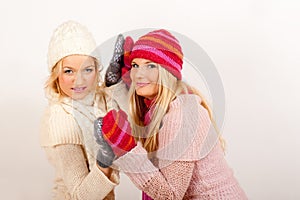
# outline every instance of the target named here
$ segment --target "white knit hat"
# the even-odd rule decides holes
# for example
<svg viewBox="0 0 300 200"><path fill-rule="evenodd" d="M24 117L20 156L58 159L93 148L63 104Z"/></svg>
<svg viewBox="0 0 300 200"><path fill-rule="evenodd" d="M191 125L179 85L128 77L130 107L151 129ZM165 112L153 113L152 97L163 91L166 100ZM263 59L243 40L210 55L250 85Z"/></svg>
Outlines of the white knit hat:
<svg viewBox="0 0 300 200"><path fill-rule="evenodd" d="M76 54L81 55L88 55L97 58L97 56L92 54L96 48L96 44L95 40L93 36L86 27L74 21L67 21L57 27L52 36L49 44L48 51L48 68L50 72L57 62L61 59L67 56Z"/></svg>

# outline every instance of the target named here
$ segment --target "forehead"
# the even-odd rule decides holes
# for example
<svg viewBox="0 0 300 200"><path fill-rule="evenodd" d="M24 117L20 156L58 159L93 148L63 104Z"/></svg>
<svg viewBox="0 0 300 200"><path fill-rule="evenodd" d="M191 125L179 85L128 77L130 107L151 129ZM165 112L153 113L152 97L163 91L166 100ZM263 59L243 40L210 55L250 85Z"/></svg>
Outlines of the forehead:
<svg viewBox="0 0 300 200"><path fill-rule="evenodd" d="M62 61L62 66L65 67L73 67L75 68L85 66L94 65L94 59L92 57L83 55L72 55L65 57Z"/></svg>
<svg viewBox="0 0 300 200"><path fill-rule="evenodd" d="M132 63L141 64L154 63L153 61L147 59L141 58L134 58L132 61Z"/></svg>

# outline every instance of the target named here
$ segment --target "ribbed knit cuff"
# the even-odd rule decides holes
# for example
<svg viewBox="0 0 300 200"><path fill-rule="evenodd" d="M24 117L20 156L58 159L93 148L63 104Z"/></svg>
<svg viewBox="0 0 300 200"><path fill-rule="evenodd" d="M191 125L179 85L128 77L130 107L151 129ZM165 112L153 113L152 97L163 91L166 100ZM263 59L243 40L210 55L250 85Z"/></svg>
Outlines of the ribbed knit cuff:
<svg viewBox="0 0 300 200"><path fill-rule="evenodd" d="M110 189L112 189L119 184L119 175L118 171L114 170L112 172L110 177L109 178L101 171L97 165L96 163L93 167L93 169L91 171L95 170L97 172L97 176L99 176L99 180L103 180L101 181L103 184L103 188L105 188L109 190Z"/></svg>
<svg viewBox="0 0 300 200"><path fill-rule="evenodd" d="M158 170L147 157L147 151L142 147L140 143L138 143L136 147L126 154L118 159L114 161L114 165L118 166L120 170L127 174L134 183L140 188L155 175L158 171Z"/></svg>
<svg viewBox="0 0 300 200"><path fill-rule="evenodd" d="M86 198L93 199L104 199L114 188L118 183L118 178L115 174L110 177L110 179L104 175L104 173L100 170L96 164L92 166L92 168L90 173L82 184L82 189L83 190L78 193L79 199L88 199ZM101 186L100 188L98 187L90 187L93 186Z"/></svg>

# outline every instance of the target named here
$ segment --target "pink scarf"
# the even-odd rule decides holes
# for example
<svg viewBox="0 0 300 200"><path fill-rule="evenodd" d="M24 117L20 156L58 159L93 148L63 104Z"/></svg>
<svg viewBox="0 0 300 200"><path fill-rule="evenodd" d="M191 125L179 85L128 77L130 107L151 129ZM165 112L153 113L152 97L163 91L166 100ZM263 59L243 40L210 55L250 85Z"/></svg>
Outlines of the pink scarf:
<svg viewBox="0 0 300 200"><path fill-rule="evenodd" d="M154 200L152 198L148 196L145 192L142 192L142 200Z"/></svg>
<svg viewBox="0 0 300 200"><path fill-rule="evenodd" d="M145 104L147 109L146 108L144 119L144 125L148 125L150 123L154 107L153 105L154 99L150 100L145 98L144 101Z"/></svg>

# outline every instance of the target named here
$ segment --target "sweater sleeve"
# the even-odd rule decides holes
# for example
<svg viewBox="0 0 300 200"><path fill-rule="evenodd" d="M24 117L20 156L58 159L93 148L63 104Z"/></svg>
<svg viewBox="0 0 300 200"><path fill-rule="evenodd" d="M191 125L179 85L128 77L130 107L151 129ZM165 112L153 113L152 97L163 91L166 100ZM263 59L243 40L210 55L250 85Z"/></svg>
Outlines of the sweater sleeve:
<svg viewBox="0 0 300 200"><path fill-rule="evenodd" d="M65 111L61 105L57 104L56 105L50 106L45 112L41 122L41 131L40 140L41 146L52 146L62 144L74 144L83 145L83 139L80 128L71 113Z"/></svg>
<svg viewBox="0 0 300 200"><path fill-rule="evenodd" d="M159 166L160 165L159 169L155 167L149 159L148 159L146 150L139 143L134 149L118 159L113 163L116 165L122 170L124 170L125 173L138 188L147 193L147 195L154 199L160 200L171 199L182 199L189 186L193 171L195 163L194 162L180 161L166 161L160 160Z"/></svg>
<svg viewBox="0 0 300 200"><path fill-rule="evenodd" d="M56 164L57 170L60 173L69 193L73 199L80 200L87 200L85 199L93 200L97 200L104 199L108 195L112 196L111 192L118 183L119 179L118 174L114 171L109 179L103 174L96 164L92 166L89 172L83 149L80 145L68 145L60 145L53 147L53 153Z"/></svg>
<svg viewBox="0 0 300 200"><path fill-rule="evenodd" d="M162 199L160 200L167 199L183 199L191 180L194 167L194 162L179 161L175 161L170 164L163 167L160 170L156 175L143 185L143 191L145 192L154 199ZM160 160L161 164L164 162ZM168 163L170 161L165 161Z"/></svg>

